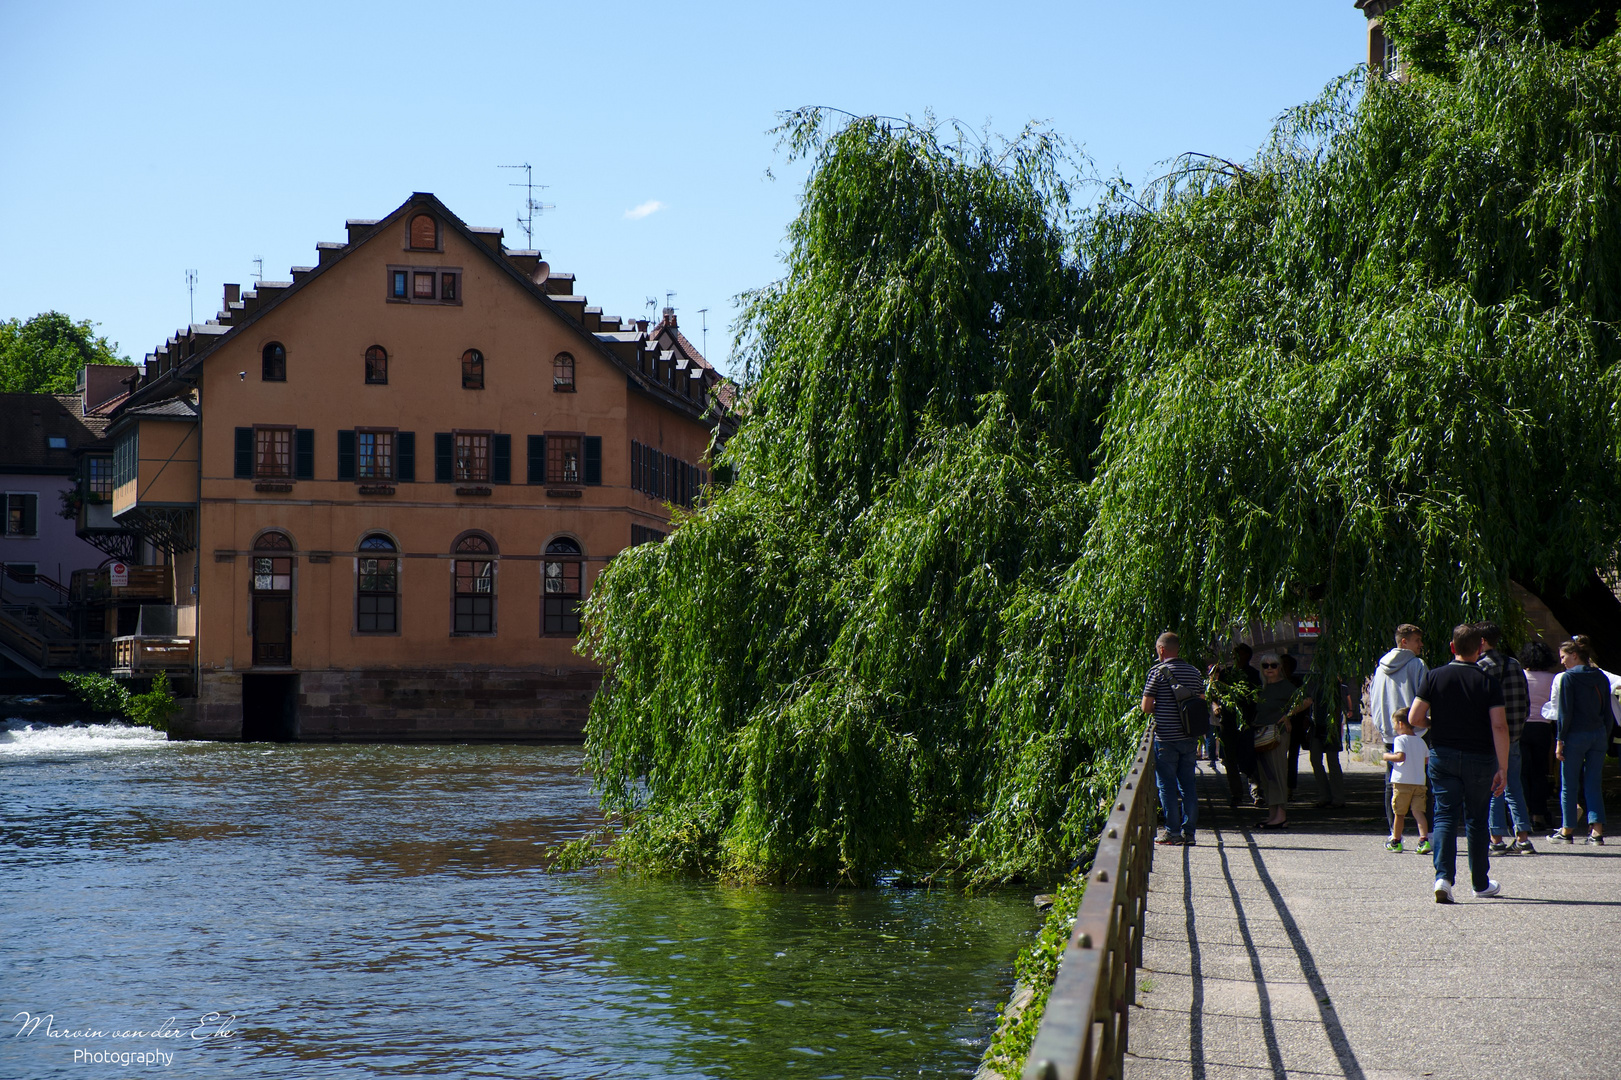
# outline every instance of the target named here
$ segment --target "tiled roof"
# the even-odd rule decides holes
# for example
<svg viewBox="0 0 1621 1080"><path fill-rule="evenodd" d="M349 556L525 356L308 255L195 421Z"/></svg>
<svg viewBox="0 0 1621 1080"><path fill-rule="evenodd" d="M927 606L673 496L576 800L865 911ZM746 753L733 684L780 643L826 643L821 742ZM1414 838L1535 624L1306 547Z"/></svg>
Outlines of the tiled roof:
<svg viewBox="0 0 1621 1080"><path fill-rule="evenodd" d="M76 394L0 394L0 471L52 472L70 474L75 470L74 450L98 443L107 424L106 417L83 417L81 397ZM65 439L66 447L51 448L50 438Z"/></svg>

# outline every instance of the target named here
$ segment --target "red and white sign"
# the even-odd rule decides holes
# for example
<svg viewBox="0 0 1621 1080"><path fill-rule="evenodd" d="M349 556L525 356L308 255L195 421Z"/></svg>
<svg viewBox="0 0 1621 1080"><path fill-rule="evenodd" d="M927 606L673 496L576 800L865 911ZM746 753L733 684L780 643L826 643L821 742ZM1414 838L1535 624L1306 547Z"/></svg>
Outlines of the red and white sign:
<svg viewBox="0 0 1621 1080"><path fill-rule="evenodd" d="M1298 619L1296 623L1297 637L1303 639L1312 639L1320 637L1321 631L1319 620L1314 619Z"/></svg>
<svg viewBox="0 0 1621 1080"><path fill-rule="evenodd" d="M115 588L122 588L129 586L129 567L124 563L115 561L109 565L110 585Z"/></svg>

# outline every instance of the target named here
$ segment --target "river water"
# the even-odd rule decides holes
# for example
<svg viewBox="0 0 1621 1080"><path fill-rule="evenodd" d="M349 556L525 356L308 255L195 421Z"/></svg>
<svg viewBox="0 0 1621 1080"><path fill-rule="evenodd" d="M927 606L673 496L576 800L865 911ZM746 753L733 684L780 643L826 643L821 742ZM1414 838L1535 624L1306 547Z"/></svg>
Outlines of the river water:
<svg viewBox="0 0 1621 1080"><path fill-rule="evenodd" d="M531 746L347 746L173 743L144 730L115 726L50 727L10 721L0 735L0 1077L80 1077L875 1077L971 1075L1010 985L1012 960L1039 920L1026 892L968 897L949 891L739 888L590 871L562 874L544 869L543 849L595 826L595 806L578 748Z"/></svg>

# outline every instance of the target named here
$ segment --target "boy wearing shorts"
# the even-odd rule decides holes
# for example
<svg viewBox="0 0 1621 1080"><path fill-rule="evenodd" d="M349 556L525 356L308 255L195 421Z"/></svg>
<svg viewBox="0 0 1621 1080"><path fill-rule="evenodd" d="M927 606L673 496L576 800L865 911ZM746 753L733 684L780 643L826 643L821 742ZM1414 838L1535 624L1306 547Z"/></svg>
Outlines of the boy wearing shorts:
<svg viewBox="0 0 1621 1080"><path fill-rule="evenodd" d="M1402 836L1406 814L1411 809L1419 834L1418 854L1431 853L1428 823L1426 819L1426 763L1429 751L1425 741L1415 734L1409 720L1409 710L1403 707L1392 714L1397 734L1393 750L1382 755L1384 760L1392 763L1392 805L1393 817L1392 834L1386 844L1386 851L1397 853L1403 852Z"/></svg>

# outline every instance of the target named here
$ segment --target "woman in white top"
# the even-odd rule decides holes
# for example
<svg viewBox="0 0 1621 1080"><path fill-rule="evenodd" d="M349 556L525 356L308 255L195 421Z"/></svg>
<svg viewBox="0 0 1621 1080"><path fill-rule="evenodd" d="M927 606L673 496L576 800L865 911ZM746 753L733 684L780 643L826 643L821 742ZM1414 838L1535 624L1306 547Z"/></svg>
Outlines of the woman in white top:
<svg viewBox="0 0 1621 1080"><path fill-rule="evenodd" d="M1544 709L1550 704L1552 687L1559 665L1553 650L1541 640L1534 639L1521 650L1518 658L1524 670L1529 694L1527 721L1521 741L1522 786L1535 829L1549 828L1548 800L1552 789L1550 777L1555 770L1553 725L1551 715L1544 715Z"/></svg>

